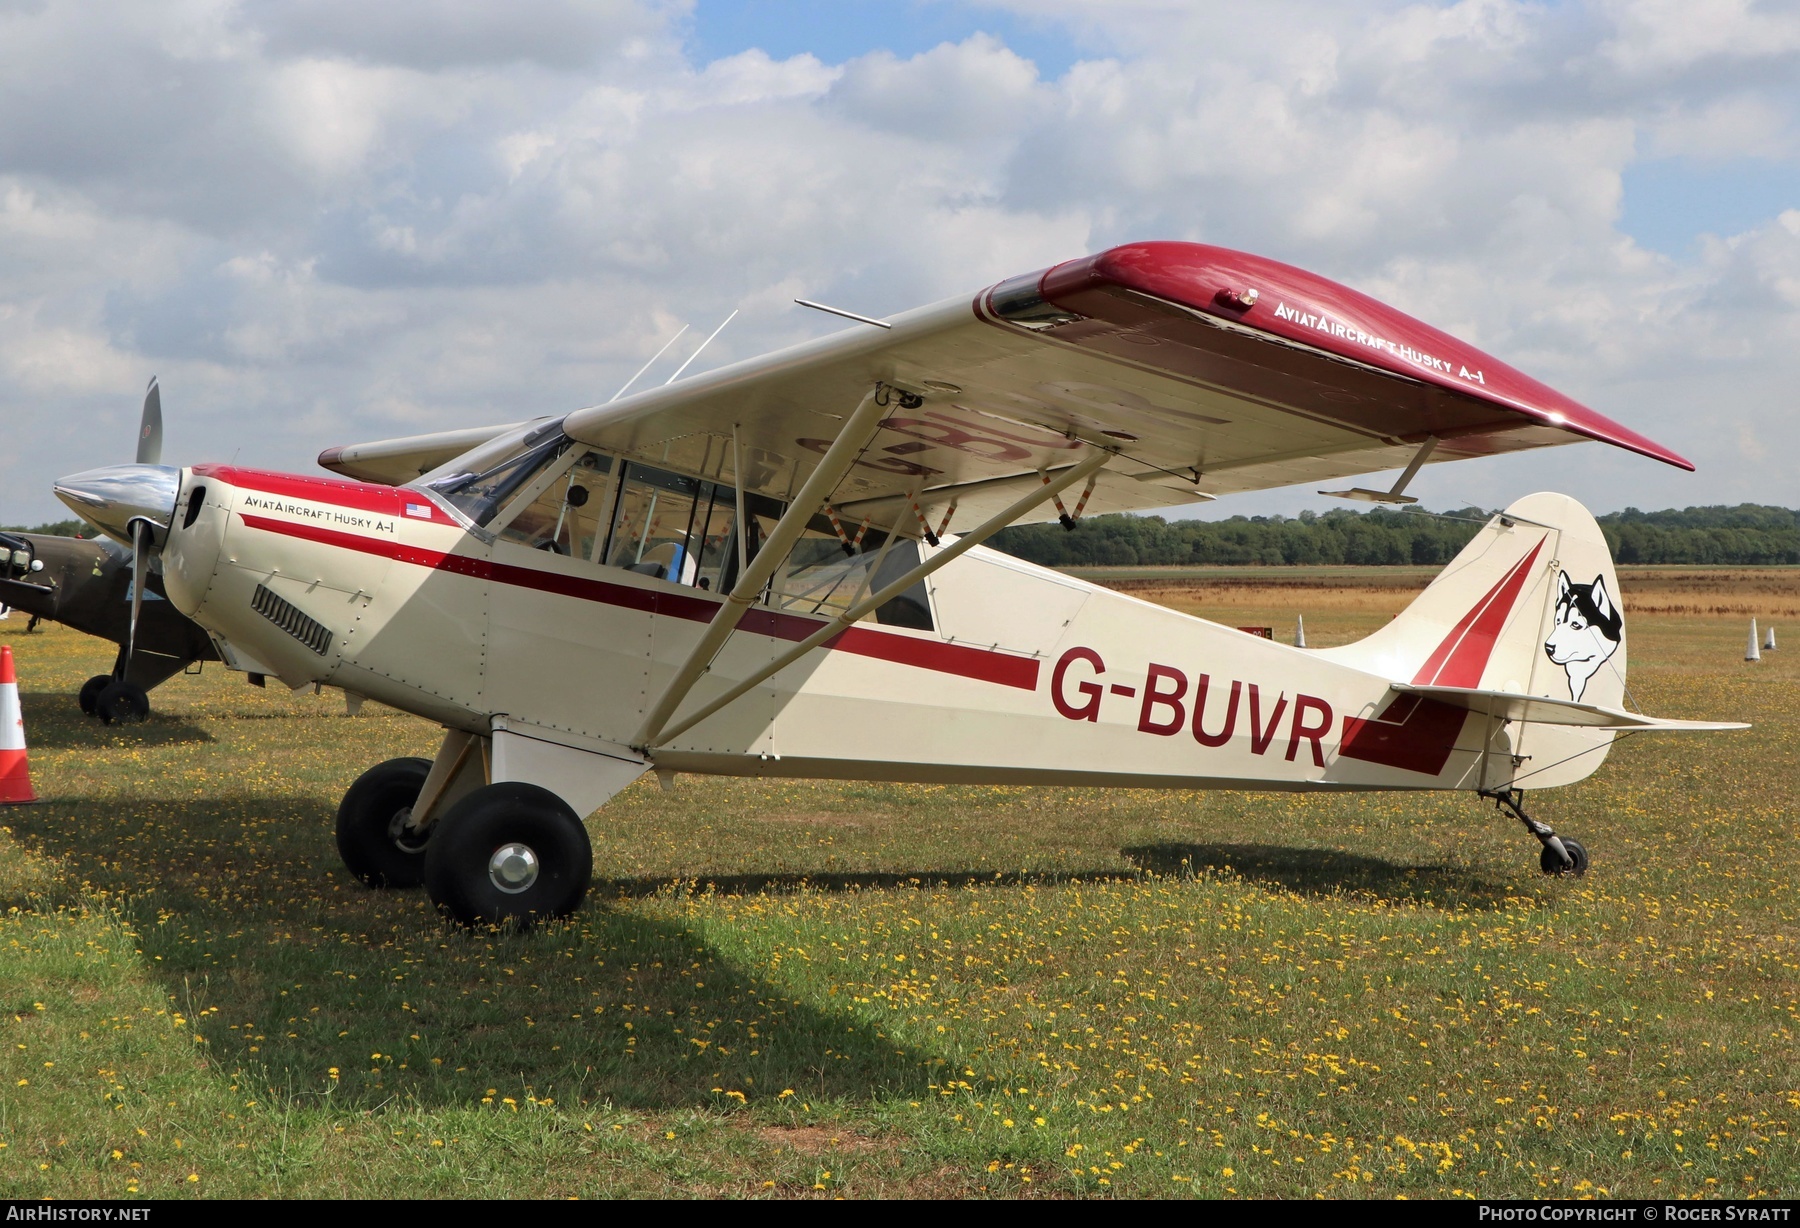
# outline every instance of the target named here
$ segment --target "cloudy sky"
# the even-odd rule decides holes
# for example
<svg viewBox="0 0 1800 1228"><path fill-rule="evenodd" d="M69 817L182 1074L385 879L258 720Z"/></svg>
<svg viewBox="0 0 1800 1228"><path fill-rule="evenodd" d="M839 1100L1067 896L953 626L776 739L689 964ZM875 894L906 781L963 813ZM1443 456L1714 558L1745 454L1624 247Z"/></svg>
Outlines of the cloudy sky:
<svg viewBox="0 0 1800 1228"><path fill-rule="evenodd" d="M1429 469L1414 489L1430 503L1499 505L1530 489L1563 488L1599 510L1743 501L1800 504L1800 4L1718 0L1212 2L1194 0L0 0L0 522L62 515L48 488L55 475L129 458L144 383L162 379L170 461L228 460L306 470L324 445L551 413L605 399L684 322L694 326L663 362L668 372L733 308L742 313L692 370L753 355L836 327L789 302L797 294L883 315L1132 238L1185 238L1247 249L1322 272L1421 316L1697 460L1692 476L1596 445ZM1298 489L1226 501L1213 513L1289 511L1328 502Z"/></svg>

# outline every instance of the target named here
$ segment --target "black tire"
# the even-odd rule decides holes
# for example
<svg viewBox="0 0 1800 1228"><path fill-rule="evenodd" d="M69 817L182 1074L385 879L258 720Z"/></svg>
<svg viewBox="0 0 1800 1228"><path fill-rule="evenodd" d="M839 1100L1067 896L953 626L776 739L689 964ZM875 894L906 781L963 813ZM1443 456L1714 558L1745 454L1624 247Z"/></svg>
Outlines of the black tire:
<svg viewBox="0 0 1800 1228"><path fill-rule="evenodd" d="M406 757L383 762L363 773L346 792L337 811L336 842L345 867L365 885L377 888L417 887L423 880L427 839L407 840L402 831L433 764L421 757Z"/></svg>
<svg viewBox="0 0 1800 1228"><path fill-rule="evenodd" d="M97 703L100 693L114 681L113 675L107 674L93 676L81 687L78 697L79 706L85 715L93 716L97 714Z"/></svg>
<svg viewBox="0 0 1800 1228"><path fill-rule="evenodd" d="M1540 866L1545 875L1579 877L1585 875L1589 866L1589 856L1584 846L1571 837L1563 836L1559 839L1573 861L1573 866L1565 866L1553 849L1546 845L1541 849Z"/></svg>
<svg viewBox="0 0 1800 1228"><path fill-rule="evenodd" d="M431 899L441 912L463 926L511 924L524 929L539 921L567 916L580 907L592 875L592 849L582 821L562 799L542 787L520 782L502 782L481 787L461 799L437 822L425 858L425 883ZM516 885L509 887L503 881L508 874L517 874Z"/></svg>
<svg viewBox="0 0 1800 1228"><path fill-rule="evenodd" d="M100 690L95 702L95 713L105 725L140 723L149 717L151 708L147 693L134 683L122 680L111 680Z"/></svg>

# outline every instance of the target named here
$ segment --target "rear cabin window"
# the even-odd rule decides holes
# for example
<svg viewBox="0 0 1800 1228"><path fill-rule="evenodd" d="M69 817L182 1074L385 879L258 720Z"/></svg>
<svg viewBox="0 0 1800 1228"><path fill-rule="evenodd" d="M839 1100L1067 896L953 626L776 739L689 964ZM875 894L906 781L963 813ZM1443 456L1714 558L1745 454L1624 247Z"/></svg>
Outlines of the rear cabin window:
<svg viewBox="0 0 1800 1228"><path fill-rule="evenodd" d="M785 574L778 574L777 606L791 611L836 616L904 575L921 561L917 542L900 537L884 550L886 535L876 530L868 533L855 553L849 553L827 517L820 515L810 524L790 557ZM881 624L934 631L927 588L921 579L873 611L873 620Z"/></svg>

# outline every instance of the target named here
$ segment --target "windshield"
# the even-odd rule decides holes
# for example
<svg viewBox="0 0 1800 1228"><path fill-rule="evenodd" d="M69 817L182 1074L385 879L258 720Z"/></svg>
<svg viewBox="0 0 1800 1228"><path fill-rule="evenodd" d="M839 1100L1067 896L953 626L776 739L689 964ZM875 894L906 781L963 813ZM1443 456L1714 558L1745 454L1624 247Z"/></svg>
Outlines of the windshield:
<svg viewBox="0 0 1800 1228"><path fill-rule="evenodd" d="M571 442L561 431L561 418L500 436L427 474L413 484L438 493L477 525L485 525L509 496L543 467L566 451Z"/></svg>

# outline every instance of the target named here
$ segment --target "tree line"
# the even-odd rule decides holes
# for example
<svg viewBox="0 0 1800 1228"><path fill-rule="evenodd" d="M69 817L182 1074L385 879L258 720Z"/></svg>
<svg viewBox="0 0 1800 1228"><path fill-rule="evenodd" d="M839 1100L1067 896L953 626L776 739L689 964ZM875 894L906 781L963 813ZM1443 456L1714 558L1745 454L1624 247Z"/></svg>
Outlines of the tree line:
<svg viewBox="0 0 1800 1228"><path fill-rule="evenodd" d="M1492 514L1470 506L1443 513L1382 508L1361 512L1347 509L1206 521L1114 514L1085 518L1070 532L1055 523L1011 527L995 535L990 544L1017 557L1046 566L1207 565L1442 565L1450 561ZM1622 564L1800 565L1800 511L1762 505L1744 504L1646 512L1631 508L1597 518L1615 559Z"/></svg>
<svg viewBox="0 0 1800 1228"><path fill-rule="evenodd" d="M1085 518L1070 532L1055 523L1008 527L989 540L996 548L1035 563L1050 566L1210 565L1442 565L1450 561L1492 513L1470 507L1442 513L1381 508L1360 512L1349 509L1204 521L1115 514ZM1800 565L1800 511L1754 504L1646 511L1630 508L1597 518L1616 561L1622 564ZM14 530L68 536L92 535L80 520L65 520Z"/></svg>
<svg viewBox="0 0 1800 1228"><path fill-rule="evenodd" d="M0 531L24 532L52 536L78 537L91 536L94 531L82 521L77 519L67 519L28 527L23 525L0 525Z"/></svg>

